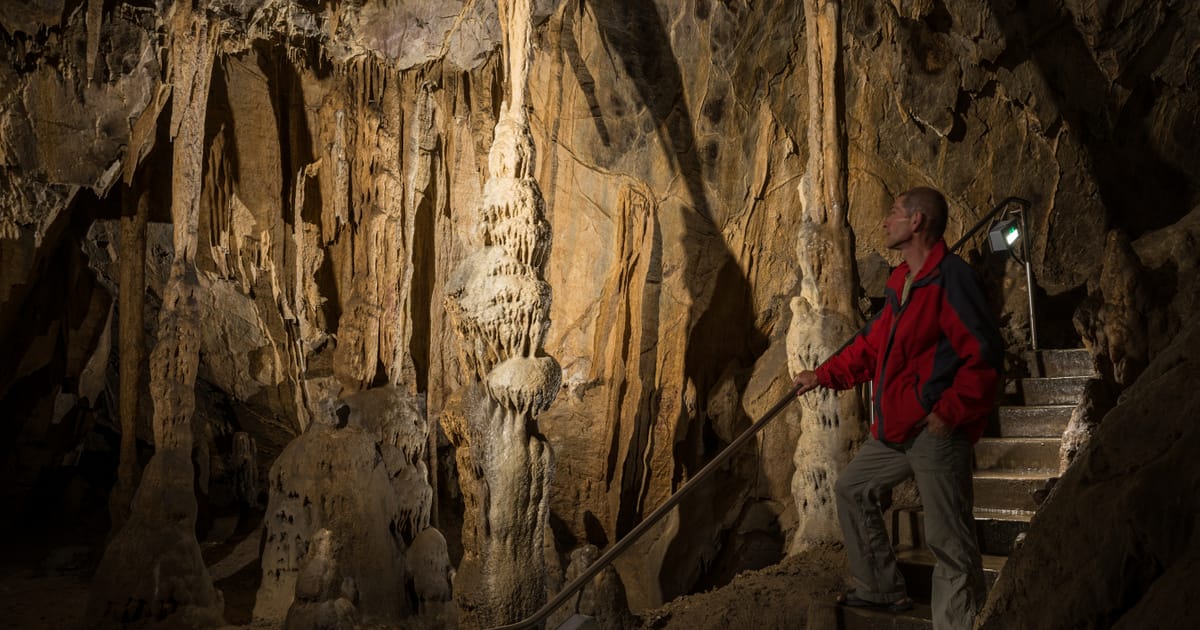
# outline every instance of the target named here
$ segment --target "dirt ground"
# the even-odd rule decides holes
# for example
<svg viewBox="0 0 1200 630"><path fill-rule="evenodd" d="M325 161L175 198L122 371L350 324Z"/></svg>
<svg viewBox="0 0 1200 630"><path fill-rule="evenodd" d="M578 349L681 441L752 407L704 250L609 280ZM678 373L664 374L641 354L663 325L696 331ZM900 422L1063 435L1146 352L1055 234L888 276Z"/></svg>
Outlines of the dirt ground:
<svg viewBox="0 0 1200 630"><path fill-rule="evenodd" d="M778 564L758 570L741 573L728 585L711 591L678 598L659 609L643 616L643 628L669 630L746 629L763 630L806 628L808 606L815 600L833 600L836 592L842 588L845 571L844 556L839 548L815 548L800 555L786 558Z"/></svg>
<svg viewBox="0 0 1200 630"><path fill-rule="evenodd" d="M750 628L757 630L804 628L809 604L815 600L830 600L842 583L844 564L840 549L818 548L763 569L741 573L725 587L680 598L642 616L642 628L660 630L692 630ZM88 565L92 563L87 548L56 549L48 553L10 548L0 558L0 627L16 630L53 630L81 628L89 590ZM243 628L262 627L249 625L248 612L252 604L257 581L247 572L241 572L218 584L225 594L227 622Z"/></svg>
<svg viewBox="0 0 1200 630"><path fill-rule="evenodd" d="M78 546L55 548L48 551L38 545L31 546L11 543L11 539L0 547L0 627L24 630L72 629L81 628L87 602L89 579L87 575L90 553L87 546Z"/></svg>

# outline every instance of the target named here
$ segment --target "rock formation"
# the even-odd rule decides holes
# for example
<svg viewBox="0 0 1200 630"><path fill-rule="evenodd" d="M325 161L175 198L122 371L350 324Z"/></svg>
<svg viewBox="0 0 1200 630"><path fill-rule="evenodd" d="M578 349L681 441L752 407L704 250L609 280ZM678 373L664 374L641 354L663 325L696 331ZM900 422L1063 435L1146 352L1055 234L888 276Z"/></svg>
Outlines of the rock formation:
<svg viewBox="0 0 1200 630"><path fill-rule="evenodd" d="M168 625L210 627L222 621L223 601L204 564L194 530L198 510L194 493L192 455L196 380L200 349L201 323L195 295L200 289L197 277L196 256L204 124L214 52L215 33L207 15L178 4L172 17L174 40L169 68L174 83L171 122L173 145L172 215L174 222L174 255L159 323L159 338L150 358L151 393L154 404L153 428L156 453L145 469L131 508L131 516L109 545L96 572L96 585L88 603L88 624L94 627L121 627L130 624L152 626L169 617Z"/></svg>
<svg viewBox="0 0 1200 630"><path fill-rule="evenodd" d="M805 0L805 11L809 117L807 137L809 156L807 170L800 184L803 215L797 251L800 280L799 296L791 300L792 319L788 335L789 363L793 373L815 367L840 347L855 332L859 318L846 206L845 142L841 122L840 3L836 0ZM796 469L791 488L800 519L792 541L792 553L812 545L840 540L832 482L848 460L848 448L862 432L860 425L862 415L855 391L840 393L817 392L803 399L801 431L794 455Z"/></svg>
<svg viewBox="0 0 1200 630"><path fill-rule="evenodd" d="M295 578L295 597L288 609L282 627L291 630L302 630L312 628L326 628L340 630L352 630L360 623L357 609L358 597L355 579L340 574L337 557L342 549L335 543L333 534L327 529L320 529L308 539L308 546L301 568Z"/></svg>
<svg viewBox="0 0 1200 630"><path fill-rule="evenodd" d="M136 448L139 400L142 388L144 325L146 226L148 219L148 190L122 198L130 200L123 205L133 207L122 213L120 241L127 249L127 254L119 258L119 313L120 381L119 405L121 440L117 481L109 498L114 530L119 529L128 517L131 500L136 487Z"/></svg>
<svg viewBox="0 0 1200 630"><path fill-rule="evenodd" d="M289 444L272 466L262 565L262 581L256 597L254 618L295 627L323 627L326 619L334 627L352 627L338 624L367 623L396 623L417 613L418 602L410 602L408 594L415 579L404 556L429 525L431 494L424 458L428 427L414 400L394 387L380 387L346 396L340 415L322 419ZM425 561L421 569L437 574L437 568Z"/></svg>
<svg viewBox="0 0 1200 630"><path fill-rule="evenodd" d="M544 437L537 431L536 418L555 401L562 373L556 360L542 354L551 302L550 286L542 279L550 245L550 228L544 217L544 202L533 173L536 159L526 109L526 84L531 51L532 7L530 0L499 1L508 97L501 109L488 162L489 175L473 226L472 241L481 248L464 261L447 287L448 306L465 346L464 361L473 374L460 411L442 416L459 454L459 473L468 502L463 537L464 557L456 583L463 624L469 627L513 623L536 611L545 598L544 542L549 513L547 496L553 472L552 455Z"/></svg>

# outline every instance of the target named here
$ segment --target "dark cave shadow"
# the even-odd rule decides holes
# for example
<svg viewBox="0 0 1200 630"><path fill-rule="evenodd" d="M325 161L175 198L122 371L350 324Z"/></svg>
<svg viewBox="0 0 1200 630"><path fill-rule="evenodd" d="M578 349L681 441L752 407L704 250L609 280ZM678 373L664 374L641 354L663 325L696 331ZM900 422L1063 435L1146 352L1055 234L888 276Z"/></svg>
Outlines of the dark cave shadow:
<svg viewBox="0 0 1200 630"><path fill-rule="evenodd" d="M560 25L560 46L588 104L590 113L603 146L607 147L611 146L611 136L603 118L603 113L596 91L594 78L581 55L575 37L567 35L574 32L577 13L582 13L585 0L578 0L578 11L568 8L564 8Z"/></svg>
<svg viewBox="0 0 1200 630"><path fill-rule="evenodd" d="M636 0L580 1L593 11L605 48L612 58L620 62L633 83L654 124L654 131L682 178L691 206L683 209L685 233L690 237L682 243L685 252L681 271L694 302L703 305L689 313L690 325L684 359L684 381L694 384L696 416L684 419L688 426L674 446L673 488L689 478L717 453L722 444L706 438L705 400L727 366L732 363L748 369L766 348L768 339L755 328L751 286L723 239L705 192L706 165L697 150L691 114L684 96L682 73L664 24L655 6ZM645 454L653 451L654 425L658 418L662 393L645 388L634 439L625 461L620 463L628 483L621 490L616 535L621 537L640 521L652 506L644 504L650 476ZM666 554L661 580L665 600L683 594L691 585L670 583L673 558L686 563L695 552L675 542ZM712 508L694 495L678 507L682 524L693 518L712 520ZM681 415L690 415L680 393Z"/></svg>
<svg viewBox="0 0 1200 630"><path fill-rule="evenodd" d="M988 0L988 5L1004 35L1007 47L996 64L1011 69L1026 61L1031 62L1045 82L1059 114L1076 133L1107 213L1109 226L1125 229L1134 238L1143 233L1175 223L1192 208L1193 195L1187 176L1160 156L1151 143L1151 137L1143 121L1152 111L1163 90L1162 85L1150 76L1168 52L1180 23L1169 6L1167 17L1147 45L1127 66L1116 82L1132 91L1122 106L1115 102L1106 86L1109 81L1091 56L1085 39L1064 10L1052 3ZM1045 134L1053 136L1053 128Z"/></svg>

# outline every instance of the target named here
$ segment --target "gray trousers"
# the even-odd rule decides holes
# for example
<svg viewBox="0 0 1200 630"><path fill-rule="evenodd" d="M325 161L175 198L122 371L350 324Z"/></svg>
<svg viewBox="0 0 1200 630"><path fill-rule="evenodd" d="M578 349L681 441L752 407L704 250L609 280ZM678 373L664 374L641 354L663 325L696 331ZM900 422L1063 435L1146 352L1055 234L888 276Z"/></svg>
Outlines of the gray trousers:
<svg viewBox="0 0 1200 630"><path fill-rule="evenodd" d="M905 583L897 567L895 555L886 531L880 501L894 486L911 476L915 478L922 500L926 542L936 558L932 589L933 627L937 630L971 629L985 595L981 559L975 532L970 442L959 436L942 438L923 430L906 448L898 451L870 437L855 458L842 472L836 484L837 506L857 598L889 604L907 595Z"/></svg>

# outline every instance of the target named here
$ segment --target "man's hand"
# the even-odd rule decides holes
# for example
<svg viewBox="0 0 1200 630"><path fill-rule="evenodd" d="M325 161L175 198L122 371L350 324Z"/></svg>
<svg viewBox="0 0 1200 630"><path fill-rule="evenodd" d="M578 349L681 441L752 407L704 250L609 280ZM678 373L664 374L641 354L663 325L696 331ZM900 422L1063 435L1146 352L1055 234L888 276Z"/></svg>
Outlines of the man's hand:
<svg viewBox="0 0 1200 630"><path fill-rule="evenodd" d="M796 391L797 398L817 387L819 383L815 372L810 370L804 370L795 377L793 382L794 386L798 388Z"/></svg>
<svg viewBox="0 0 1200 630"><path fill-rule="evenodd" d="M932 412L925 418L927 429L930 433L943 438L951 437L954 431L954 427L943 420L940 416Z"/></svg>

